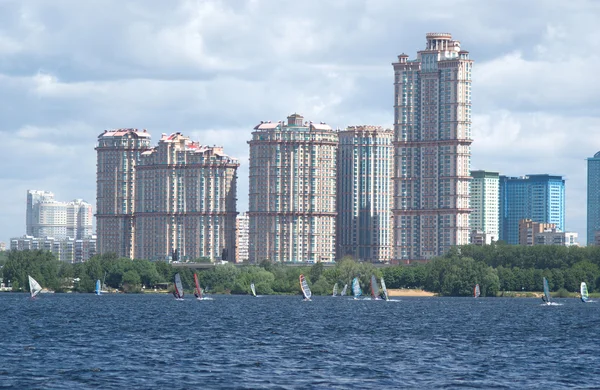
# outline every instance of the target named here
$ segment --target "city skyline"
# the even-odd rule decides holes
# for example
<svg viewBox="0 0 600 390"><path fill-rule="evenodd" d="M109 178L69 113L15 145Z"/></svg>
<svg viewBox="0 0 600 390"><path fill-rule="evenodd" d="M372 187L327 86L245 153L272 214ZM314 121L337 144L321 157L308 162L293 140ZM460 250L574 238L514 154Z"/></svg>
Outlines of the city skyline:
<svg viewBox="0 0 600 390"><path fill-rule="evenodd" d="M5 191L0 213L0 242L25 233L25 198L26 189L52 189L58 199L82 198L95 204L95 154L91 152L100 131L115 128L147 128L155 135L179 131L204 144L221 144L229 154L240 158L237 211L248 209L248 144L252 126L261 120L277 121L291 110L326 122L336 129L362 122L389 128L393 122L393 72L389 66L401 52L412 54L423 47L426 32L450 32L477 59L473 69L472 170L487 170L510 176L532 173L562 175L566 180L566 230L578 232L580 244L586 242L586 210L579 206L586 203L586 159L600 150L600 139L593 137L600 124L598 108L593 106L600 93L588 81L595 78L595 62L600 44L593 38L599 29L593 24L600 14L599 4L584 1L573 4L532 1L524 5L517 1L492 4L473 2L436 2L407 8L393 1L368 2L354 1L342 9L333 4L282 2L276 10L261 2L199 3L183 1L169 6L156 2L137 3L114 16L119 2L98 5L73 2L58 4L8 2L0 7L5 28L0 34L0 86L3 90L0 131L5 141L0 146L4 164L0 184ZM277 22L265 29L262 22L266 15ZM74 21L92 19L84 30ZM512 20L515 27L506 28L506 20Z"/></svg>

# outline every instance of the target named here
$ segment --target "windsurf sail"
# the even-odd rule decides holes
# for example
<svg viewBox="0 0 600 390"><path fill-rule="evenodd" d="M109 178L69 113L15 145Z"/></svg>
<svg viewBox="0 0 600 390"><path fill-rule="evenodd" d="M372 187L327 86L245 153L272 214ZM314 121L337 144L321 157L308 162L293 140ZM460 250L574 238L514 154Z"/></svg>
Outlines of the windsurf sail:
<svg viewBox="0 0 600 390"><path fill-rule="evenodd" d="M30 276L28 274L29 283L31 298L33 298L38 294L41 292L42 288L38 282Z"/></svg>
<svg viewBox="0 0 600 390"><path fill-rule="evenodd" d="M304 275L302 273L299 277L300 285L304 296L306 300L310 300L312 294Z"/></svg>
<svg viewBox="0 0 600 390"><path fill-rule="evenodd" d="M251 283L250 288L253 296L256 297L256 292L254 283Z"/></svg>
<svg viewBox="0 0 600 390"><path fill-rule="evenodd" d="M336 282L333 288L333 291L332 296L335 296L333 297L337 296L338 289L338 285Z"/></svg>
<svg viewBox="0 0 600 390"><path fill-rule="evenodd" d="M352 289L355 300L356 299L363 294L360 286L360 283L357 277L355 277L352 282Z"/></svg>
<svg viewBox="0 0 600 390"><path fill-rule="evenodd" d="M379 288L376 279L374 275L372 275L370 284L371 290L371 295L372 299L379 299Z"/></svg>
<svg viewBox="0 0 600 390"><path fill-rule="evenodd" d="M385 282L383 276L380 281L381 282L381 286L383 293L384 298L387 302L389 299L389 297Z"/></svg>
<svg viewBox="0 0 600 390"><path fill-rule="evenodd" d="M101 283L99 279L96 281L95 290L95 294L97 295L101 295Z"/></svg>
<svg viewBox="0 0 600 390"><path fill-rule="evenodd" d="M550 303L550 299L551 299L548 282L546 278L544 276L543 280L544 300L546 303Z"/></svg>
<svg viewBox="0 0 600 390"><path fill-rule="evenodd" d="M182 285L181 278L179 273L176 273L174 279L176 298L181 299L183 299L184 295L184 293Z"/></svg>
<svg viewBox="0 0 600 390"><path fill-rule="evenodd" d="M348 286L346 283L344 287L342 290L341 294L339 295L344 296L346 295L347 288Z"/></svg>
<svg viewBox="0 0 600 390"><path fill-rule="evenodd" d="M202 299L202 290L199 285L199 281L196 273L194 273L195 291L195 295L198 299Z"/></svg>
<svg viewBox="0 0 600 390"><path fill-rule="evenodd" d="M580 289L581 296L581 300L586 303L589 299L588 291L587 286L585 282L581 282Z"/></svg>
<svg viewBox="0 0 600 390"><path fill-rule="evenodd" d="M480 295L480 288L479 284L476 284L474 288L474 292L473 293L475 298L478 298Z"/></svg>

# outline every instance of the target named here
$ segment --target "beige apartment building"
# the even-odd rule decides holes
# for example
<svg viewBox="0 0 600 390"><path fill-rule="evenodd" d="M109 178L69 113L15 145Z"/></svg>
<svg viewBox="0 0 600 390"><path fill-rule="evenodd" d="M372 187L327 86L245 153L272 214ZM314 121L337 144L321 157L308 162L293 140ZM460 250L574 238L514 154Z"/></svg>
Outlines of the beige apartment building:
<svg viewBox="0 0 600 390"><path fill-rule="evenodd" d="M134 242L135 180L135 168L140 158L141 153L150 148L151 137L147 130L127 129L106 130L98 136L97 153L97 205L96 209L97 249L99 254L114 253L120 257L134 258Z"/></svg>
<svg viewBox="0 0 600 390"><path fill-rule="evenodd" d="M191 140L179 132L169 135L163 134L156 147L142 153L136 166L135 227L135 258L180 261L208 258L212 261L229 260L233 261L235 256L236 222L236 175L239 164L238 160L226 155L221 146L207 146Z"/></svg>
<svg viewBox="0 0 600 390"><path fill-rule="evenodd" d="M392 240L391 217L392 193L391 178L393 170L393 130L371 125L350 126L343 130L338 131L339 145L337 156L337 259L350 255L360 261L380 262L389 261L392 257Z"/></svg>
<svg viewBox="0 0 600 390"><path fill-rule="evenodd" d="M287 121L271 122L262 122L255 127L250 141L249 178L249 262L256 263L267 259L276 262L330 262L335 260L336 183L336 152L338 144L338 135L328 124L305 121L301 115L293 114L288 117Z"/></svg>
<svg viewBox="0 0 600 390"><path fill-rule="evenodd" d="M444 254L451 246L469 244L469 201L471 126L471 74L473 63L469 58L469 53L461 48L460 42L455 40L447 33L427 33L425 50L418 51L416 59L410 60L408 55L402 53L393 65L395 78L394 117L394 172L393 176L394 196L393 215L395 259L404 261L428 259Z"/></svg>

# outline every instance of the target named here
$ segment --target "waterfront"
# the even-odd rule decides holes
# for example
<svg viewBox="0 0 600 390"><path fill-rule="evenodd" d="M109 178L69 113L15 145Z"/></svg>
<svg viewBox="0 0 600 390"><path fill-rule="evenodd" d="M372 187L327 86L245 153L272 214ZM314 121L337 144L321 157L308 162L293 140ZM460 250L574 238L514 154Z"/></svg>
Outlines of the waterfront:
<svg viewBox="0 0 600 390"><path fill-rule="evenodd" d="M132 295L50 294L31 301L26 294L0 294L0 326L3 330L0 387L21 388L287 388L435 388L448 387L511 388L597 388L600 371L596 336L600 330L600 303L584 304L575 299L560 299L561 306L544 306L539 299L482 298L397 298L390 302L316 296L312 302L303 302L299 296L215 296L213 301L176 301L166 294Z"/></svg>

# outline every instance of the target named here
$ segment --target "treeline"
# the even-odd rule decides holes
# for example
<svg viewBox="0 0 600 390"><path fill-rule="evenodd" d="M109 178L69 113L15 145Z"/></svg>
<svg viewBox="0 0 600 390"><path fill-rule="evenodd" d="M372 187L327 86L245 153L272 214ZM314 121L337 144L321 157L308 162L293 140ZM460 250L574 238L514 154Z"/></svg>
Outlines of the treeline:
<svg viewBox="0 0 600 390"><path fill-rule="evenodd" d="M384 278L388 288L419 288L446 296L470 296L476 283L480 284L482 296L496 296L505 291L542 291L542 277L547 277L552 291L566 290L572 292L578 291L580 282L586 282L591 293L600 290L600 248L592 247L585 248L552 246L535 246L531 247L500 245L484 246L464 246L452 248L447 254L424 264L378 268L369 263L360 263L348 258L341 259L332 267L325 267L321 262L310 266L290 266L264 261L260 264L239 267L229 264L198 271L175 267L165 262L152 262L145 260L132 260L111 255L99 255L82 264L61 263L51 253L43 251L11 251L2 270L5 281L11 280L14 290L28 290L27 275L31 275L43 286L55 291L71 290L91 293L98 278L109 288L129 292L140 292L142 288L151 289L160 284L172 284L174 273L180 272L185 289L190 291L194 288L193 273L197 272L201 286L211 293L247 294L251 283L255 284L258 294L300 294L298 278L301 273L307 277L312 291L315 295L330 295L336 282L340 290L355 277L359 277L364 292L368 290L371 275Z"/></svg>

